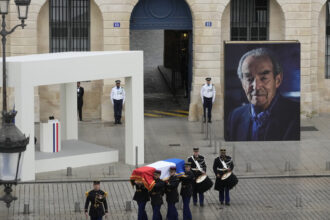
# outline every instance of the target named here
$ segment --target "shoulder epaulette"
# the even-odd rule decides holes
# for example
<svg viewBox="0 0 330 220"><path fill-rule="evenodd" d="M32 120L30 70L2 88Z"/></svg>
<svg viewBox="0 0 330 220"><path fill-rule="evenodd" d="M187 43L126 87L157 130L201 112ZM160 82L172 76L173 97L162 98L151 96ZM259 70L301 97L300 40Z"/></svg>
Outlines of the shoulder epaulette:
<svg viewBox="0 0 330 220"><path fill-rule="evenodd" d="M87 198L89 194L89 191L86 191L85 194Z"/></svg>
<svg viewBox="0 0 330 220"><path fill-rule="evenodd" d="M109 196L108 195L108 192L104 192L105 197Z"/></svg>

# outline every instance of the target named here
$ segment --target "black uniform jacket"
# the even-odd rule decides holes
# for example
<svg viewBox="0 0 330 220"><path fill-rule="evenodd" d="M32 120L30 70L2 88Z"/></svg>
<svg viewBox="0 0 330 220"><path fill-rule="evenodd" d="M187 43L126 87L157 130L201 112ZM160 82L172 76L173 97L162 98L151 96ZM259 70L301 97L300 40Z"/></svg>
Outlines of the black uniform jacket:
<svg viewBox="0 0 330 220"><path fill-rule="evenodd" d="M77 102L80 104L84 103L83 102L84 88L83 87L79 87L79 93L78 91L78 87L77 90Z"/></svg>
<svg viewBox="0 0 330 220"><path fill-rule="evenodd" d="M215 186L216 188L220 187L221 183L221 176L226 172L219 170L224 168L223 165L220 160L220 157L216 157L213 164L213 170L216 176L216 181ZM228 169L229 167L232 171L234 169L234 165L231 157L229 156L225 156L224 162L226 163ZM221 175L220 176L220 177L217 177L217 174Z"/></svg>
<svg viewBox="0 0 330 220"><path fill-rule="evenodd" d="M165 187L165 182L159 179L156 179L155 182L155 184L151 191L148 193L150 193L151 203L153 205L161 205L163 204L163 200L162 197L164 193Z"/></svg>
<svg viewBox="0 0 330 220"><path fill-rule="evenodd" d="M207 168L205 161L204 156L200 155L199 154L197 158L192 159L193 156L188 158L188 162L192 163L191 164L191 170L192 170L194 175L196 178L202 174L201 172L197 170L197 167L195 162L194 161L194 160L198 162L200 166L201 169L205 172L206 172L206 168Z"/></svg>
<svg viewBox="0 0 330 220"><path fill-rule="evenodd" d="M108 212L108 207L106 199L107 195L107 193L101 190L95 191L97 190L92 190L88 192L86 192L86 197L85 208L85 212L87 212L88 210L89 204L91 203L90 209L89 210L89 215L92 217L100 217L106 215L104 214Z"/></svg>
<svg viewBox="0 0 330 220"><path fill-rule="evenodd" d="M174 175L175 176L170 176L169 180L167 181L166 182L166 191L165 189L166 197L166 201L169 203L175 203L179 201L178 187L179 183L179 179L178 177Z"/></svg>
<svg viewBox="0 0 330 220"><path fill-rule="evenodd" d="M187 173L186 171L184 175L180 177L181 182L182 182L181 186L181 190L180 195L183 197L188 197L192 196L193 185L195 181L195 179L194 175L192 171L188 171Z"/></svg>
<svg viewBox="0 0 330 220"><path fill-rule="evenodd" d="M143 184L135 184L136 189L133 199L134 200L138 202L146 202L150 200L149 192L148 191Z"/></svg>

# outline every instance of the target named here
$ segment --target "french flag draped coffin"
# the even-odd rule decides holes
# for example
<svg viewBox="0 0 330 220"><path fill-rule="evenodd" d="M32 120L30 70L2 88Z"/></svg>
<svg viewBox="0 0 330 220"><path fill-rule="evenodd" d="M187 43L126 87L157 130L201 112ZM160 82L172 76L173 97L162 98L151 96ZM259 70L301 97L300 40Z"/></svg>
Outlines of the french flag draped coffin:
<svg viewBox="0 0 330 220"><path fill-rule="evenodd" d="M135 180L143 182L145 187L150 191L153 187L155 183L153 177L154 173L156 170L160 170L161 174L160 179L164 179L170 176L169 169L170 171L170 167L176 167L176 176L180 176L184 174L184 165L185 161L181 159L175 158L171 158L153 163L146 166L140 167L135 169L132 174L130 178L131 181L135 181Z"/></svg>

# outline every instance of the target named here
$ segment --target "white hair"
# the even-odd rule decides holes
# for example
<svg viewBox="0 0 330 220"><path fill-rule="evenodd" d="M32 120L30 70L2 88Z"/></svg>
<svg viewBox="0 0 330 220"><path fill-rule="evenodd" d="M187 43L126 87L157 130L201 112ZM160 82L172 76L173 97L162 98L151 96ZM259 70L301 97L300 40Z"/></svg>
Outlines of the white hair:
<svg viewBox="0 0 330 220"><path fill-rule="evenodd" d="M273 69L274 77L279 74L283 72L281 65L279 63L270 50L266 48L256 48L245 53L241 58L238 65L237 74L240 79L244 78L243 77L242 68L242 66L244 62L247 57L252 56L255 58L263 57L267 57L271 60L273 65Z"/></svg>

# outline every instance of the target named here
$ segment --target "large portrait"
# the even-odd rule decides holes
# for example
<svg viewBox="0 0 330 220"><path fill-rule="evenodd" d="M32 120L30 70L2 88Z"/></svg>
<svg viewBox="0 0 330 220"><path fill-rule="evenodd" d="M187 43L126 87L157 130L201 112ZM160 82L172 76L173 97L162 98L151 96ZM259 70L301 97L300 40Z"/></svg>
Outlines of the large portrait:
<svg viewBox="0 0 330 220"><path fill-rule="evenodd" d="M224 67L225 77L224 130L225 141L275 141L300 140L300 46L299 42L293 41L281 41L277 42L226 42L224 46Z"/></svg>

